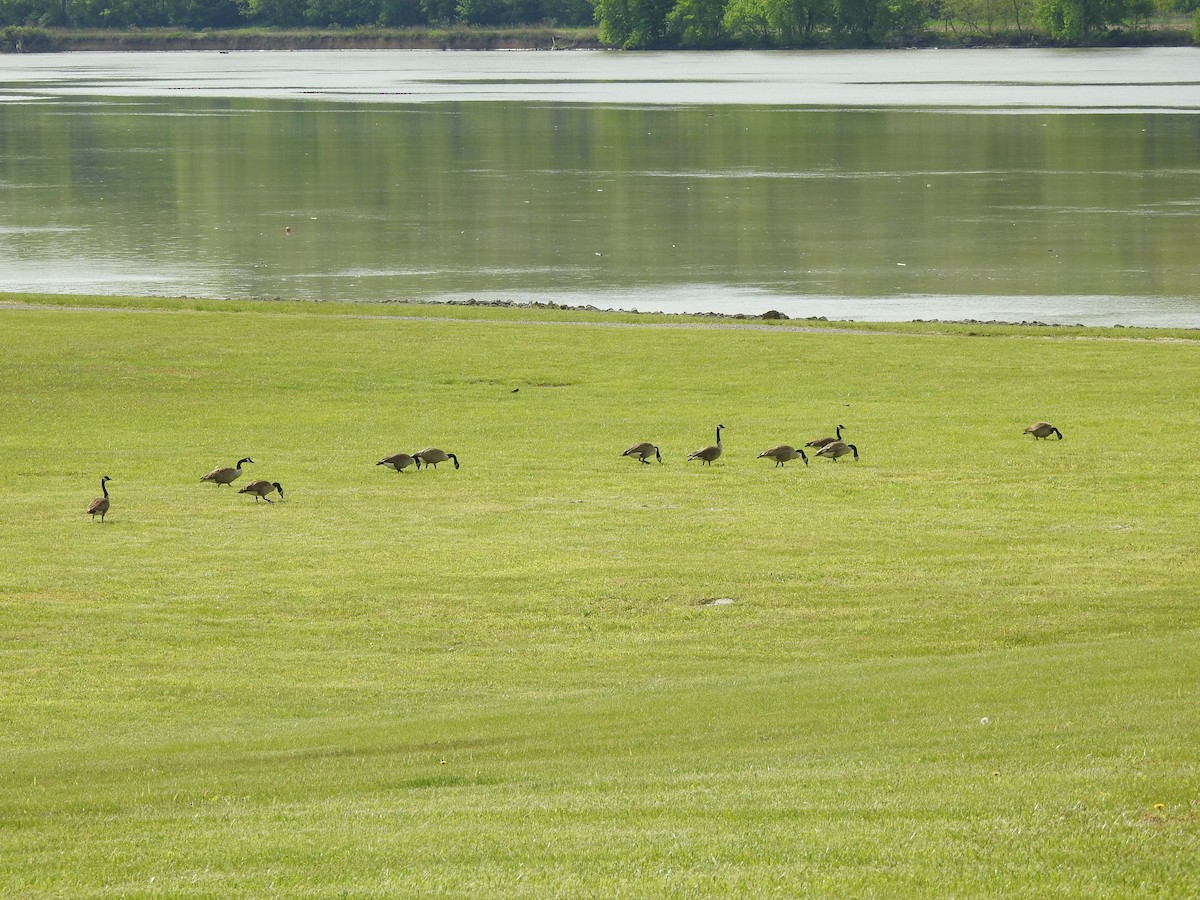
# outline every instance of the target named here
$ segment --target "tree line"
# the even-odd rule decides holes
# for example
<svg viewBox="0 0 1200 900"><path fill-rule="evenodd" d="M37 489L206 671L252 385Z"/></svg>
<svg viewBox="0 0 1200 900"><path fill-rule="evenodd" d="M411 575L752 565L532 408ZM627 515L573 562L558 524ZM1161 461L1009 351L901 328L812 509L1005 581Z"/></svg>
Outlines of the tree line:
<svg viewBox="0 0 1200 900"><path fill-rule="evenodd" d="M37 27L121 29L140 28L232 29L250 26L277 28L435 28L456 25L496 27L534 25L569 27L598 26L599 40L606 46L625 49L787 48L813 46L886 46L919 43L934 33L990 43L1051 41L1084 46L1115 33L1141 33L1159 16L1193 16L1193 40L1200 43L1200 0L0 0L0 28ZM0 31L0 50L16 41Z"/></svg>
<svg viewBox="0 0 1200 900"><path fill-rule="evenodd" d="M786 48L813 46L855 47L912 45L929 39L934 32L987 43L1051 41L1064 44L1087 45L1114 32L1141 32L1153 19L1193 15L1192 39L1200 43L1200 17L1196 0L597 0L596 15L603 44L630 49L660 48L715 49L727 47Z"/></svg>

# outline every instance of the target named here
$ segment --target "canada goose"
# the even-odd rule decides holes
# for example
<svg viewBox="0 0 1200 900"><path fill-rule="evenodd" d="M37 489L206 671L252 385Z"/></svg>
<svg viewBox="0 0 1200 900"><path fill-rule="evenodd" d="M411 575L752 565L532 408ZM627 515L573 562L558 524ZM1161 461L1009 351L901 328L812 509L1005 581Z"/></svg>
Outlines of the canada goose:
<svg viewBox="0 0 1200 900"><path fill-rule="evenodd" d="M247 462L254 463L252 459L247 457L241 459L237 462L236 467L219 467L214 469L200 478L200 482L210 482L220 485L228 485L240 477L242 464Z"/></svg>
<svg viewBox="0 0 1200 900"><path fill-rule="evenodd" d="M1030 434L1034 435L1035 439L1046 439L1052 433L1057 435L1059 440L1063 439L1062 433L1055 427L1047 422L1037 422L1025 429L1023 434Z"/></svg>
<svg viewBox="0 0 1200 900"><path fill-rule="evenodd" d="M859 454L856 446L840 441L834 441L818 450L816 455L828 458L835 463L838 458L852 452L856 461L859 459Z"/></svg>
<svg viewBox="0 0 1200 900"><path fill-rule="evenodd" d="M438 448L430 447L413 454L419 464L423 463L427 466L431 465L436 469L438 463L452 460L456 469L460 468L459 462L455 454L445 452Z"/></svg>
<svg viewBox="0 0 1200 900"><path fill-rule="evenodd" d="M841 440L842 432L845 426L838 424L836 430L836 437L824 437L808 442L803 446L819 449Z"/></svg>
<svg viewBox="0 0 1200 900"><path fill-rule="evenodd" d="M271 482L263 480L257 480L248 484L239 490L239 494L253 494L257 502L260 498L265 500L269 503L272 502L267 495L273 491L277 492L281 501L284 497L284 492L281 486L278 482Z"/></svg>
<svg viewBox="0 0 1200 900"><path fill-rule="evenodd" d="M761 452L756 458L769 458L774 460L777 467L783 466L785 462L799 458L803 460L806 467L809 461L807 456L802 449L798 450L789 445L784 444Z"/></svg>
<svg viewBox="0 0 1200 900"><path fill-rule="evenodd" d="M108 481L113 480L106 475L101 478L101 484L103 496L94 499L89 505L86 512L91 515L94 522L95 515L99 514L103 524L106 514L110 507L110 500L106 485Z"/></svg>
<svg viewBox="0 0 1200 900"><path fill-rule="evenodd" d="M638 458L641 463L649 465L648 458L653 455L661 465L662 461L658 447L649 442L642 442L632 446L623 452L621 456Z"/></svg>
<svg viewBox="0 0 1200 900"><path fill-rule="evenodd" d="M716 427L716 443L693 452L688 457L688 461L698 459L709 465L721 455L723 449L721 437L721 431L726 427L719 424Z"/></svg>
<svg viewBox="0 0 1200 900"><path fill-rule="evenodd" d="M420 462L418 458L406 453L399 453L385 458L376 463L377 466L385 466L394 470L398 473L409 466L416 464L419 469Z"/></svg>

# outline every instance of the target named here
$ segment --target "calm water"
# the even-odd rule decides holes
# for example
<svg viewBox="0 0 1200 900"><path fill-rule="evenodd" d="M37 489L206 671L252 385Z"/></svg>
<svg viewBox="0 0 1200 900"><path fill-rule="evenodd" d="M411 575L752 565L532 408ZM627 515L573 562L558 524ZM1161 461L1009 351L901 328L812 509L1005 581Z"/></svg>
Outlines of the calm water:
<svg viewBox="0 0 1200 900"><path fill-rule="evenodd" d="M764 312L862 319L963 318L1200 326L1200 50L678 54L385 52L93 54L0 57L0 291L342 299L505 299L682 311Z"/></svg>

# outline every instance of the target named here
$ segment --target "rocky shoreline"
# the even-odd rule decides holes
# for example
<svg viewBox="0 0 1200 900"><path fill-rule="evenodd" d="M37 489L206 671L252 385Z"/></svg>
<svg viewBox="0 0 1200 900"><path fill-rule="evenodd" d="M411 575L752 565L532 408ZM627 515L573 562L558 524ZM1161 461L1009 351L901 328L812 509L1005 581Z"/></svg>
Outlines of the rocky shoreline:
<svg viewBox="0 0 1200 900"><path fill-rule="evenodd" d="M521 302L509 300L483 300L471 298L466 300L455 300L441 301L443 305L454 306L512 308L619 313L634 315L648 314L737 321L771 321L830 322L829 317L823 316L791 317L779 310L768 310L761 314L702 312L648 312L644 313L636 309L601 308L591 304L581 305L562 304L551 301L537 301ZM1081 323L1069 324L1027 320L1016 321L965 319L947 320L949 319L910 319L911 324L929 324L983 326L1011 326L1055 328L1080 328L1089 327ZM1140 327L1116 324L1108 327L1123 329ZM840 321L853 322L857 320L846 319ZM389 302L408 302L404 301L384 301Z"/></svg>

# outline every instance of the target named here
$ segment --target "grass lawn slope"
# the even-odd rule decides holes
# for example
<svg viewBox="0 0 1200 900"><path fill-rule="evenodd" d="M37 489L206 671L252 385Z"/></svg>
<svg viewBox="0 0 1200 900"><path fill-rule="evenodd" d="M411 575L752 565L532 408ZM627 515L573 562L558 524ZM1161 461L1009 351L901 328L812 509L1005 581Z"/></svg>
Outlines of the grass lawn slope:
<svg viewBox="0 0 1200 900"><path fill-rule="evenodd" d="M1130 330L867 330L670 326L668 319L524 311L144 301L103 309L1 307L0 406L5 412L0 439L0 895L19 897L198 896L1194 896L1200 893L1200 528L1200 342ZM862 457L773 467L758 451L831 434L841 423ZM463 463L397 474L374 462L434 444ZM199 483L199 475L248 455L256 460L232 489ZM267 505L235 491L257 477L282 483L287 499ZM724 424L724 453L711 468L685 460ZM642 439L660 444L665 464L641 465L619 453ZM102 525L84 512L107 474L113 507ZM1042 418L1061 428L1065 440L1036 440L1021 431Z"/></svg>

